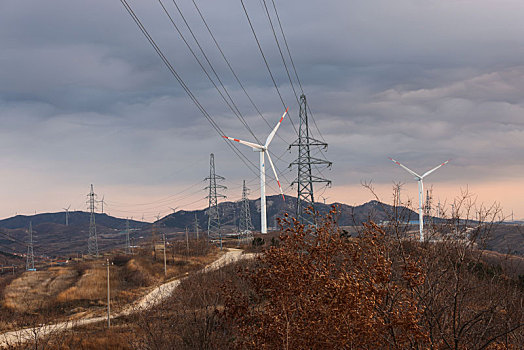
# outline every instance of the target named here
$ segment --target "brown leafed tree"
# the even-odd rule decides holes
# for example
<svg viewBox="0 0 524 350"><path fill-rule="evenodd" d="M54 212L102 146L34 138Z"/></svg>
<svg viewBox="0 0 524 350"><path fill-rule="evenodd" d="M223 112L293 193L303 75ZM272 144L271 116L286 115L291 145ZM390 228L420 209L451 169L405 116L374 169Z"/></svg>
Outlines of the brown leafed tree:
<svg viewBox="0 0 524 350"><path fill-rule="evenodd" d="M372 223L366 225L363 233L357 238L342 237L333 218L334 210L313 230L294 221L284 220L280 244L269 249L259 257L255 268L243 272L252 289L231 290L226 305L225 314L233 324L234 338L237 348L280 349L387 348L406 348L427 341L427 335L419 324L422 313L411 290L424 282L424 275L415 262L408 259L401 263L401 274L392 272L393 261L388 256L388 241L381 229Z"/></svg>

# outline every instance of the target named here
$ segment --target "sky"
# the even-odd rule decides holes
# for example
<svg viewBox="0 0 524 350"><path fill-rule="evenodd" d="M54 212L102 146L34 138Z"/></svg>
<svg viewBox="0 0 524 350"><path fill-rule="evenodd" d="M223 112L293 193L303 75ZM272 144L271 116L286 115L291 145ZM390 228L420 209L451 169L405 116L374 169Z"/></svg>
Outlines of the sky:
<svg viewBox="0 0 524 350"><path fill-rule="evenodd" d="M209 175L209 154L214 152L217 173L225 178L227 200L239 200L244 178L254 199L259 197L258 155L239 145L249 167L228 147L220 132L249 141L264 140L287 106L290 110L270 147L285 193L296 196L296 187L289 186L298 173L288 165L297 157L296 150L287 148L297 137L299 107L292 86L301 94L279 28L272 1L265 1L293 82L291 86L262 0L242 0L284 103L279 97L250 28L241 1L194 0L249 97L235 79L200 18L192 1L127 1L198 102L222 131L216 131L174 78L118 0L0 1L0 198L0 217L64 210L85 210L90 183L104 203L104 211L116 216L150 220L174 210L204 208L207 204L204 178ZM403 183L401 196L405 201L417 199L417 186L411 175L387 159L394 158L420 174L447 160L451 162L426 178L425 187L432 188L434 200L449 205L466 190L482 205L500 204L506 215L524 219L524 93L524 2L507 0L336 0L316 1L274 0L295 68L312 113L311 135L330 144L324 156L334 164L317 174L332 180L331 187L317 186L314 193L319 201L361 204L375 198L362 184L372 182L378 198L391 202L393 184ZM235 116L192 55L163 10L162 3L217 86L220 86L174 5L179 8L213 68L250 129ZM278 187L268 172L268 194L278 194Z"/></svg>

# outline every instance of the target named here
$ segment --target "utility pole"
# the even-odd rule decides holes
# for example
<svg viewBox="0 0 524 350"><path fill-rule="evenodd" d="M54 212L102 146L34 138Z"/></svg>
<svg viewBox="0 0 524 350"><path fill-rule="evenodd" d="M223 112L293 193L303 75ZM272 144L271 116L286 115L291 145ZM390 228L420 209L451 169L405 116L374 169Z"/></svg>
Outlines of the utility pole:
<svg viewBox="0 0 524 350"><path fill-rule="evenodd" d="M29 227L29 237L28 250L26 260L26 270L29 271L35 271L34 262L33 240L32 224L31 220L30 222Z"/></svg>
<svg viewBox="0 0 524 350"><path fill-rule="evenodd" d="M91 189L88 195L88 200L90 215L89 237L88 240L88 254L93 255L97 257L99 256L98 244L96 228L95 217L95 201L96 195L94 192L93 186L91 183Z"/></svg>
<svg viewBox="0 0 524 350"><path fill-rule="evenodd" d="M126 244L125 253L128 254L132 254L132 250L130 240L130 228L129 219L127 219L126 222Z"/></svg>
<svg viewBox="0 0 524 350"><path fill-rule="evenodd" d="M152 226L151 233L152 245L153 251L154 261L156 261L156 241L157 237L156 235L158 228L160 216L160 214L156 215L157 221L154 222Z"/></svg>
<svg viewBox="0 0 524 350"><path fill-rule="evenodd" d="M248 198L249 190L246 186L246 182L247 181L243 180L243 184L242 197L240 207L239 233L242 240L247 242L252 239L252 232L254 229L251 219L250 208L250 203Z"/></svg>
<svg viewBox="0 0 524 350"><path fill-rule="evenodd" d="M164 272L166 279L167 277L167 266L166 249L166 236L164 232L163 234L163 242L164 248L163 252L164 260Z"/></svg>
<svg viewBox="0 0 524 350"><path fill-rule="evenodd" d="M110 314L110 264L109 257L106 261L107 269L107 321L108 327L109 329L111 325L110 320L111 319Z"/></svg>
<svg viewBox="0 0 524 350"><path fill-rule="evenodd" d="M217 181L225 180L225 178L216 174L215 169L214 155L213 152L210 156L210 172L209 177L206 177L205 180L209 180L209 185L205 189L209 190L209 193L207 197L209 201L208 206L207 215L208 213L208 239L214 239L218 238L219 240L220 249L222 249L222 236L220 228L220 219L218 207L218 198L226 198L226 196L221 194L217 193L217 190L224 190L227 188L225 186L217 184Z"/></svg>
<svg viewBox="0 0 524 350"><path fill-rule="evenodd" d="M189 240L188 229L187 225L185 231L186 241L187 255L189 258L189 250L190 252L189 245Z"/></svg>
<svg viewBox="0 0 524 350"><path fill-rule="evenodd" d="M324 150L327 149L328 144L318 140L310 136L310 132L308 118L308 110L306 97L303 93L300 97L299 126L299 136L297 140L288 147L298 147L298 159L289 165L291 166L296 165L298 172L297 178L292 183L292 185L297 184L297 195L296 218L301 224L314 224L315 218L308 214L305 210L309 207L314 208L314 183L325 183L327 187L331 184L330 180L312 174L312 166L322 167L320 166L330 167L332 162L311 156L312 148L318 147Z"/></svg>

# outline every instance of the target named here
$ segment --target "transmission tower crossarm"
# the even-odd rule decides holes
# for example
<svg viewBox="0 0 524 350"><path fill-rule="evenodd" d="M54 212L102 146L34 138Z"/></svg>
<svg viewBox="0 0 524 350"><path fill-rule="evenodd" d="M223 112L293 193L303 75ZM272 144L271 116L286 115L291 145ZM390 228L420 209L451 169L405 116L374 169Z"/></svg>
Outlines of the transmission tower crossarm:
<svg viewBox="0 0 524 350"><path fill-rule="evenodd" d="M328 144L322 141L309 137L305 137L301 139L300 138L293 142L288 148L295 147L299 147L302 145L307 143L310 146L320 146L324 148L324 149L328 147Z"/></svg>
<svg viewBox="0 0 524 350"><path fill-rule="evenodd" d="M308 162L307 163L307 164L316 165L326 165L324 166L329 167L333 164L331 163L333 162L320 159L318 158L310 157L308 158L312 161ZM296 165L305 164L301 162L297 160L297 161L290 163L290 165Z"/></svg>

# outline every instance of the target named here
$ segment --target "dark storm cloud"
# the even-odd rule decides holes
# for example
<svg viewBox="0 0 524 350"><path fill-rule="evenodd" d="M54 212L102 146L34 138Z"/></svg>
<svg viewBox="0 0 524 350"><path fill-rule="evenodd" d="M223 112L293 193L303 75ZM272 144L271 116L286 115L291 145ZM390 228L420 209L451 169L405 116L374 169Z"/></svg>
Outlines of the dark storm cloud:
<svg viewBox="0 0 524 350"><path fill-rule="evenodd" d="M326 174L338 185L354 184L365 178L385 183L404 175L387 162L387 155L397 157L421 171L445 159L454 158L452 165L438 176L449 181L490 180L524 169L515 163L524 150L523 86L524 22L520 20L524 5L521 1L382 1L276 1L292 54L316 120L330 146L328 158L334 161L334 169ZM0 83L0 144L4 152L2 159L11 169L28 169L47 178L57 177L77 187L90 182L119 185L181 185L206 176L208 154L215 151L221 172L232 183L255 176L233 155L164 66L118 1L52 1L8 1L0 3ZM239 1L197 1L237 73L271 126L278 120L283 108L265 68ZM156 1L131 1L133 7L190 88L227 134L250 140L254 139L224 103L178 36ZM189 0L179 4L217 71L258 138L264 140L271 127L259 117L228 70ZM245 1L253 23L295 124L298 109L260 1ZM283 173L294 156L284 150L296 136L288 118L271 147L283 160L275 160ZM170 1L164 2L186 36L191 38ZM244 149L245 156L256 164L256 155ZM283 182L294 178L289 172Z"/></svg>

